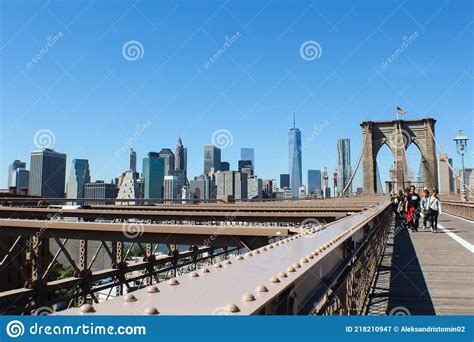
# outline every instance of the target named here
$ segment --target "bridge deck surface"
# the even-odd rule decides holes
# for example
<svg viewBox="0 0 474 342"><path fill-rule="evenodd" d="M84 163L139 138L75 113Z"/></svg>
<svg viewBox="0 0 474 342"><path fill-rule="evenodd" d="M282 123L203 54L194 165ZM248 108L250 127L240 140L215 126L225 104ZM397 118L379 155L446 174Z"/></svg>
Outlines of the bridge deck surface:
<svg viewBox="0 0 474 342"><path fill-rule="evenodd" d="M446 214L440 215L438 234L432 234L429 229L413 233L393 226L377 277L374 291L371 297L368 314L376 315L397 314L426 315L474 315L474 297L471 292L474 287L474 272L473 243L474 222L462 219ZM401 222L396 222L399 228Z"/></svg>

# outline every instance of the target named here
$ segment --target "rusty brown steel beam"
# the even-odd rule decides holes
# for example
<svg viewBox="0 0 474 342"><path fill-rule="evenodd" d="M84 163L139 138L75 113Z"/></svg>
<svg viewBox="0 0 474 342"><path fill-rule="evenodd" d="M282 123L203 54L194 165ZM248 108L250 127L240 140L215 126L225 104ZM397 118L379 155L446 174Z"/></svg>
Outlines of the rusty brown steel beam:
<svg viewBox="0 0 474 342"><path fill-rule="evenodd" d="M299 212L262 212L254 211L250 212L230 211L201 211L197 212L177 211L126 210L105 210L83 209L74 210L68 209L36 208L22 208L0 207L0 217L6 218L25 219L47 219L55 215L63 217L72 217L81 218L85 220L110 219L136 219L160 221L178 220L202 222L215 221L235 221L258 222L273 222L277 221L288 222L300 222L307 218L318 218L330 220L336 220L345 216L347 212L315 212L311 211Z"/></svg>
<svg viewBox="0 0 474 342"><path fill-rule="evenodd" d="M299 313L315 293L315 289L324 285L324 281L347 256L347 250L352 249L363 240L383 215L391 215L389 204L385 203L322 227L316 227L303 231L295 236L289 237L208 268L169 280L165 284L160 284L91 306L87 305L57 313L59 315L95 314L104 315L149 314L178 315L204 315L217 314L240 315L285 313L290 314Z"/></svg>
<svg viewBox="0 0 474 342"><path fill-rule="evenodd" d="M274 236L286 236L290 233L287 227L246 227L199 225L176 225L133 223L108 223L86 222L47 221L37 220L0 219L0 235L15 236L21 235L32 236L38 233L45 237L56 238L82 239L93 240L124 241L183 244L190 245L194 244L203 245L208 242L214 246L234 246L245 247L245 241L261 238L266 238ZM133 225L136 231L131 233L127 231L128 227Z"/></svg>

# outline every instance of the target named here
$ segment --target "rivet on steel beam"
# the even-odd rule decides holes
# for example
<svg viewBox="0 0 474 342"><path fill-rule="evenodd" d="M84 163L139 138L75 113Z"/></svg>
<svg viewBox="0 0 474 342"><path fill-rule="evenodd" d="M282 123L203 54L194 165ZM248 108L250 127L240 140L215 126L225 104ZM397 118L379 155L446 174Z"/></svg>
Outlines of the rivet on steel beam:
<svg viewBox="0 0 474 342"><path fill-rule="evenodd" d="M293 267L291 266L287 268L287 272L294 272L297 270Z"/></svg>
<svg viewBox="0 0 474 342"><path fill-rule="evenodd" d="M133 294L129 293L126 296L125 294L124 301L127 302L133 302L137 301L137 299Z"/></svg>
<svg viewBox="0 0 474 342"><path fill-rule="evenodd" d="M243 260L244 259L242 255L238 255L237 257L236 255L236 260Z"/></svg>
<svg viewBox="0 0 474 342"><path fill-rule="evenodd" d="M270 244L268 247L269 249L273 249L274 248L274 244Z"/></svg>
<svg viewBox="0 0 474 342"><path fill-rule="evenodd" d="M312 259L315 257L311 254L309 254L305 257L308 259Z"/></svg>
<svg viewBox="0 0 474 342"><path fill-rule="evenodd" d="M92 305L90 304L84 304L79 308L81 309L79 309L81 313L92 313L96 311Z"/></svg>
<svg viewBox="0 0 474 342"><path fill-rule="evenodd" d="M267 287L263 285L259 285L256 289L256 292L268 292L268 291Z"/></svg>
<svg viewBox="0 0 474 342"><path fill-rule="evenodd" d="M242 297L242 301L244 302L248 302L256 300L255 299L255 297L250 293L245 293Z"/></svg>
<svg viewBox="0 0 474 342"><path fill-rule="evenodd" d="M286 278L287 276L288 275L284 272L280 272L276 275L280 278Z"/></svg>
<svg viewBox="0 0 474 342"><path fill-rule="evenodd" d="M324 251L324 248L319 248L318 252L321 253Z"/></svg>
<svg viewBox="0 0 474 342"><path fill-rule="evenodd" d="M318 253L315 249L315 251L313 251L312 250L311 255L316 256L318 255Z"/></svg>
<svg viewBox="0 0 474 342"><path fill-rule="evenodd" d="M267 251L267 247L264 247L260 250L264 251Z"/></svg>
<svg viewBox="0 0 474 342"><path fill-rule="evenodd" d="M220 263L218 263L213 266L216 268L222 268L222 264Z"/></svg>
<svg viewBox="0 0 474 342"><path fill-rule="evenodd" d="M253 255L253 253L249 252L248 252L244 255L246 258L254 256Z"/></svg>
<svg viewBox="0 0 474 342"><path fill-rule="evenodd" d="M292 266L295 268L299 268L302 266L298 263L294 263Z"/></svg>
<svg viewBox="0 0 474 342"><path fill-rule="evenodd" d="M233 263L231 261L227 259L228 260L226 260L222 263L225 265L229 265Z"/></svg>
<svg viewBox="0 0 474 342"><path fill-rule="evenodd" d="M256 254L260 254L260 251L259 250L255 250L254 253Z"/></svg>
<svg viewBox="0 0 474 342"><path fill-rule="evenodd" d="M280 281L280 279L278 277L274 276L270 278L270 282L273 283L279 283Z"/></svg>
<svg viewBox="0 0 474 342"><path fill-rule="evenodd" d="M148 315L155 315L159 314L159 312L155 307L151 306L148 307L147 307L143 310L143 314Z"/></svg>
<svg viewBox="0 0 474 342"><path fill-rule="evenodd" d="M239 312L240 310L237 305L233 304L230 304L226 306L225 310L230 313L232 313Z"/></svg>
<svg viewBox="0 0 474 342"><path fill-rule="evenodd" d="M191 272L190 275L191 278L194 278L199 277L199 274L196 272Z"/></svg>
<svg viewBox="0 0 474 342"><path fill-rule="evenodd" d="M210 270L207 268L203 268L205 269L202 269L201 273L210 273Z"/></svg>
<svg viewBox="0 0 474 342"><path fill-rule="evenodd" d="M308 263L308 259L305 257L300 259L300 263Z"/></svg>
<svg viewBox="0 0 474 342"><path fill-rule="evenodd" d="M168 283L171 286L175 286L180 284L178 280L174 278L173 278L169 280Z"/></svg>
<svg viewBox="0 0 474 342"><path fill-rule="evenodd" d="M147 292L150 293L158 293L159 291L158 287L154 285L147 287Z"/></svg>

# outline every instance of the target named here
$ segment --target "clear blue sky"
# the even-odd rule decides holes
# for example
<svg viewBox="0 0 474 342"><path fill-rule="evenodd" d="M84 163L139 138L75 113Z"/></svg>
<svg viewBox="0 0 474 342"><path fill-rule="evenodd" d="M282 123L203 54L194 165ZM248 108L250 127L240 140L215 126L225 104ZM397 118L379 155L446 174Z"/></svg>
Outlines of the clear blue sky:
<svg viewBox="0 0 474 342"><path fill-rule="evenodd" d="M54 136L54 149L68 154L68 173L72 158L89 158L92 178L110 180L128 167L128 151L119 152L131 138L141 166L141 160L147 152L174 146L178 136L188 148L188 166L191 176L201 174L203 166L203 145L211 143L213 133L220 128L231 131L233 145L223 150L223 157L235 169L241 147L254 147L256 151L256 172L262 178L276 178L288 168L287 138L294 106L304 143L303 156L304 180L308 169L319 169L326 165L331 172L336 166L336 138L351 138L353 165L362 145L360 122L364 120L394 119L397 104L408 112L406 119L432 116L437 119L437 136L445 151L460 165L452 139L460 128L473 139L473 14L472 1L227 1L72 1L0 1L1 42L0 47L1 84L0 125L0 188L6 187L7 165L16 158L30 162L30 151L36 149L34 138L41 129L50 130ZM317 59L302 58L299 47L308 40L319 43ZM123 45L130 41L138 41L143 47L141 59L122 53ZM414 35L408 45L391 63L387 59ZM393 159L388 150L379 155L386 167ZM408 152L414 164L420 163L415 148ZM465 164L472 166L473 153L469 153ZM226 41L232 41L223 53L218 52ZM49 40L51 46L42 53Z"/></svg>

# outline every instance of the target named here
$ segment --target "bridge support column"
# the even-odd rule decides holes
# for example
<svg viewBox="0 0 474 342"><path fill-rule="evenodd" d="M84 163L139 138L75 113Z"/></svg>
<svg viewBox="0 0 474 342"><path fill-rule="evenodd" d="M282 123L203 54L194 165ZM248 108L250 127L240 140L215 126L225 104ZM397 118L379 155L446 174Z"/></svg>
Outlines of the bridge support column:
<svg viewBox="0 0 474 342"><path fill-rule="evenodd" d="M425 154L422 158L422 162L424 174L424 183L427 188L431 191L436 188L438 188L438 175L436 153L436 148L434 139L429 131L430 129L434 136L434 130L435 120L431 119L424 120L426 126L425 135L425 143L426 149Z"/></svg>
<svg viewBox="0 0 474 342"><path fill-rule="evenodd" d="M362 124L363 130L363 139L367 139L366 146L363 152L363 186L364 194L370 195L375 194L376 187L375 184L376 181L375 160L373 145L373 131L372 122L365 122Z"/></svg>

